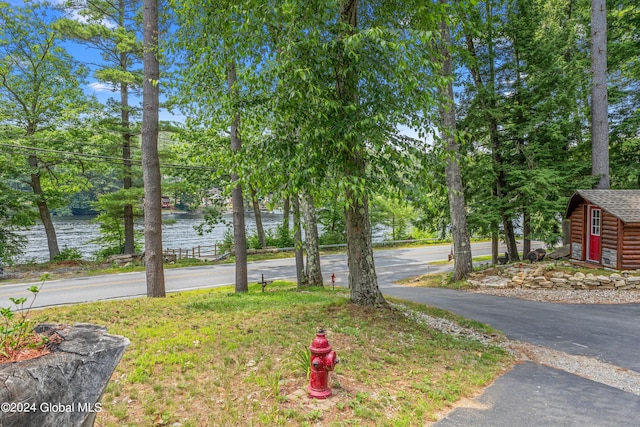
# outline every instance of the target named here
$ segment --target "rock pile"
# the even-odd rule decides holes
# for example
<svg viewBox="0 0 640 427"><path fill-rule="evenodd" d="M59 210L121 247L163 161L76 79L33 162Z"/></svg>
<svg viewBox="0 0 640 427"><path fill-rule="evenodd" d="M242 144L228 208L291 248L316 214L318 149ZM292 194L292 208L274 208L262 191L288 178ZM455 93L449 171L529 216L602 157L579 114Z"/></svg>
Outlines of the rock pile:
<svg viewBox="0 0 640 427"><path fill-rule="evenodd" d="M480 280L471 279L467 282L474 287L490 287L536 289L555 289L598 290L627 290L640 289L640 276L629 271L618 272L607 275L577 272L572 274L564 271L547 270L543 264L536 268L523 268L521 263L521 267L511 266L500 271L499 276L488 276Z"/></svg>
<svg viewBox="0 0 640 427"><path fill-rule="evenodd" d="M539 269L532 272L522 271L513 276L507 286L534 289L614 289L619 290L640 289L640 277L634 276L630 276L628 272L617 273L613 273L609 276L599 275L597 276L591 273L586 274L579 272L571 274L560 271L552 272L549 278Z"/></svg>

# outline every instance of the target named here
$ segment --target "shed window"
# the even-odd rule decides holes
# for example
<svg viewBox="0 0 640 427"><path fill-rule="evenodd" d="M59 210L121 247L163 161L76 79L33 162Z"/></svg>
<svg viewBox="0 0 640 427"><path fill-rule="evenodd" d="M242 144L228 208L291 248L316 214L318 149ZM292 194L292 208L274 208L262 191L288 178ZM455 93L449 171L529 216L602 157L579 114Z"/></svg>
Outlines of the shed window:
<svg viewBox="0 0 640 427"><path fill-rule="evenodd" d="M600 235L601 219L601 211L598 209L593 209L591 213L591 235L598 236Z"/></svg>

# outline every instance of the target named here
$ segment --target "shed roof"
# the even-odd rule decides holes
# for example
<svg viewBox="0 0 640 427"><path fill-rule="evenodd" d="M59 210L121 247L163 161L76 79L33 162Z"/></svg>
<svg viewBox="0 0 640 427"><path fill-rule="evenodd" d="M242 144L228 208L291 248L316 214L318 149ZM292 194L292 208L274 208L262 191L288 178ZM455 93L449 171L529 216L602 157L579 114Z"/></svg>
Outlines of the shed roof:
<svg viewBox="0 0 640 427"><path fill-rule="evenodd" d="M567 206L565 217L568 218L571 213L580 202L584 200L591 204L596 205L627 223L640 223L640 190L577 190L570 199Z"/></svg>

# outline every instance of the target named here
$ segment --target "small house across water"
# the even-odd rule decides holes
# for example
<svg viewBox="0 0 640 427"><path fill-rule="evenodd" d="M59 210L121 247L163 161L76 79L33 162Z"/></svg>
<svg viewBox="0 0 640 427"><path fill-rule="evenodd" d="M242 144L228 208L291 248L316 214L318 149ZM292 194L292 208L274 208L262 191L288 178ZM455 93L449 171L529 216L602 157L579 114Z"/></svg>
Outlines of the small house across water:
<svg viewBox="0 0 640 427"><path fill-rule="evenodd" d="M640 269L640 190L577 190L568 202L565 216L570 222L570 259L574 262L580 263L586 266L607 267L619 270L631 270Z"/></svg>

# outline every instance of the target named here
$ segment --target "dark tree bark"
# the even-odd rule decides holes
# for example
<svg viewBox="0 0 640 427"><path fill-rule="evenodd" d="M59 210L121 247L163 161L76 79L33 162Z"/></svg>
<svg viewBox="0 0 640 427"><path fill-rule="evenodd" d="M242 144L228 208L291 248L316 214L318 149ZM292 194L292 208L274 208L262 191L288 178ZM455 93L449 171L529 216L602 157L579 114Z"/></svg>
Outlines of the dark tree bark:
<svg viewBox="0 0 640 427"><path fill-rule="evenodd" d="M124 83L120 85L121 103L121 123L123 131L122 145L123 167L123 189L128 189L132 188L132 175L131 152L131 139L129 113L129 107L128 96L129 94L128 85ZM124 251L125 254L132 254L135 252L134 221L133 206L129 204L124 206L123 218L124 224L124 238L125 236ZM121 53L121 60L126 66L126 56Z"/></svg>
<svg viewBox="0 0 640 427"><path fill-rule="evenodd" d="M44 226L49 252L49 258L52 262L60 253L55 229L48 206L44 198L41 183L40 175L38 171L37 173L32 173L30 177L31 178L30 185L35 196L40 218ZM38 159L36 155L30 155L28 159L30 168L34 171L38 169Z"/></svg>
<svg viewBox="0 0 640 427"><path fill-rule="evenodd" d="M237 184L232 191L233 218L235 261L235 293L248 292L248 282L247 251L243 196L238 174L234 172L231 180ZM241 140L238 131L240 120L240 112L234 114L230 129L230 138L231 148L235 153L241 149ZM227 65L227 86L229 94L233 100L236 98L237 92L235 85L237 80L236 69L236 63L232 62Z"/></svg>
<svg viewBox="0 0 640 427"><path fill-rule="evenodd" d="M591 0L591 67L592 77L591 100L592 159L592 175L601 177L595 189L610 189L609 158L609 137L608 114L607 69L607 37L606 0Z"/></svg>
<svg viewBox="0 0 640 427"><path fill-rule="evenodd" d="M287 196L284 201L283 206L283 223L282 225L285 230L289 231L290 225L289 227L290 220L289 215L290 217L290 198Z"/></svg>
<svg viewBox="0 0 640 427"><path fill-rule="evenodd" d="M442 101L439 108L442 128L443 139L446 145L447 157L445 168L445 177L447 189L451 220L454 251L454 264L453 281L461 280L473 271L471 247L466 218L466 207L462 180L459 163L459 147L455 137L456 127L456 114L452 81L453 73L452 59L450 51L451 40L449 28L445 20L439 23L441 39L441 47L440 52L443 59L442 76L449 79L446 85L439 86L439 90ZM440 0L440 3L446 3L446 0Z"/></svg>
<svg viewBox="0 0 640 427"><path fill-rule="evenodd" d="M520 260L519 253L515 236L515 232L512 220L506 214L502 213L502 217L505 239L505 243L507 247L507 251L509 255L509 261L513 262Z"/></svg>
<svg viewBox="0 0 640 427"><path fill-rule="evenodd" d="M250 185L251 196L254 213L257 234L259 243L262 249L266 247L266 240L262 221L260 207L258 198L256 190Z"/></svg>
<svg viewBox="0 0 640 427"><path fill-rule="evenodd" d="M307 257L306 274L307 281L309 286L323 286L323 279L321 270L317 222L316 212L313 197L308 191L302 191L302 204L305 227L305 245Z"/></svg>
<svg viewBox="0 0 640 427"><path fill-rule="evenodd" d="M129 85L126 83L120 83L121 107L122 143L123 165L123 189L126 190L132 188L131 140L132 139L129 112ZM124 206L123 213L123 221L125 242L124 243L124 254L133 254L135 250L134 217L133 206L129 204ZM119 23L120 27L124 28L125 22L126 6L124 0L119 0L118 5ZM129 65L129 61L128 54L122 52L119 56L120 67L124 72L128 71Z"/></svg>
<svg viewBox="0 0 640 427"><path fill-rule="evenodd" d="M346 193L347 208L346 213L347 248L349 275L350 300L359 305L367 306L382 305L385 301L379 289L374 265L373 250L371 242L371 227L369 217L368 199L366 194L357 194L351 189L347 188ZM344 54L342 48L338 54L338 63L336 73L336 84L337 96L344 106L344 114L350 116L351 107L358 104L358 76L350 59ZM364 156L366 149L364 142L352 133L343 137L347 140L345 152L341 154L345 159L345 175L349 177L366 178L366 163ZM355 34L357 26L357 0L341 0L339 17L341 22L349 29L342 36Z"/></svg>
<svg viewBox="0 0 640 427"><path fill-rule="evenodd" d="M144 0L143 5L144 76L143 91L142 150L142 161L145 196L144 201L144 227L146 280L148 297L165 297L165 283L163 266L162 247L161 178L158 151L159 112L159 61L157 56L158 50L158 0Z"/></svg>
<svg viewBox="0 0 640 427"><path fill-rule="evenodd" d="M570 221L567 219L563 219L562 222L562 242L563 246L569 245L571 241L570 238Z"/></svg>
<svg viewBox="0 0 640 427"><path fill-rule="evenodd" d="M293 208L294 232L294 242L296 265L297 288L300 288L306 286L306 280L304 276L304 259L302 245L303 247L301 228L301 215L298 195L293 195L291 196Z"/></svg>
<svg viewBox="0 0 640 427"><path fill-rule="evenodd" d="M531 218L529 213L526 209L523 213L523 258L526 257L529 252L531 252L531 241L530 237L531 231Z"/></svg>
<svg viewBox="0 0 640 427"><path fill-rule="evenodd" d="M497 226L492 226L493 232L492 230L491 241L491 250L492 264L498 264L499 248L499 243L498 226L496 225Z"/></svg>

